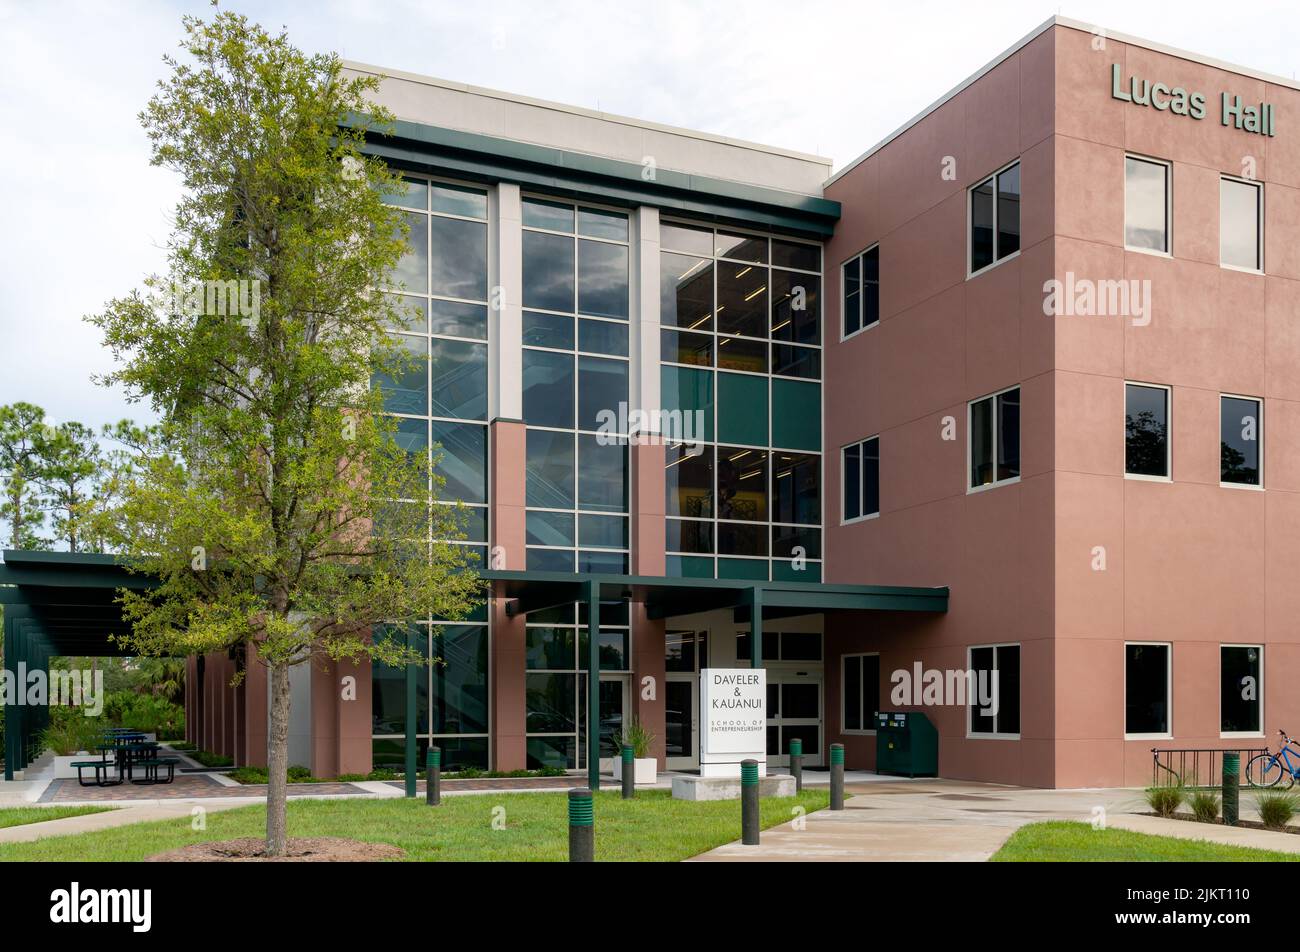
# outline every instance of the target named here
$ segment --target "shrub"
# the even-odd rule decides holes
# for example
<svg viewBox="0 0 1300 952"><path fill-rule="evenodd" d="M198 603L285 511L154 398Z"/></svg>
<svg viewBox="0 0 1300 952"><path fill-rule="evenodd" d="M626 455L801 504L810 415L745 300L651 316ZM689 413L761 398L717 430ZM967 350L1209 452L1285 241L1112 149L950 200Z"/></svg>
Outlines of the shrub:
<svg viewBox="0 0 1300 952"><path fill-rule="evenodd" d="M352 782L365 781L369 779L369 776L365 774L355 773L348 774L340 774L336 779L340 782Z"/></svg>
<svg viewBox="0 0 1300 952"><path fill-rule="evenodd" d="M116 725L145 733L152 733L159 737L166 736L176 737L184 735L185 725L184 709L179 705L160 697L128 691L116 691L105 696L104 713L110 722Z"/></svg>
<svg viewBox="0 0 1300 952"><path fill-rule="evenodd" d="M1288 792L1260 793L1257 798L1257 806L1263 824L1270 829L1284 829L1296 814L1298 805L1296 796Z"/></svg>
<svg viewBox="0 0 1300 952"><path fill-rule="evenodd" d="M1202 822L1213 823L1217 821L1220 807L1220 797L1212 791L1200 790L1192 793L1188 800L1189 805L1197 820Z"/></svg>
<svg viewBox="0 0 1300 952"><path fill-rule="evenodd" d="M1178 785L1163 785L1148 787L1145 792L1145 798L1147 803L1156 815L1165 818L1172 817L1187 797L1188 793L1185 787Z"/></svg>
<svg viewBox="0 0 1300 952"><path fill-rule="evenodd" d="M548 765L541 768L537 771L537 775L543 777L548 777L565 776L568 772L563 768L551 765Z"/></svg>
<svg viewBox="0 0 1300 952"><path fill-rule="evenodd" d="M401 775L395 770L388 768L378 768L373 770L363 778L372 781L391 781L401 779Z"/></svg>
<svg viewBox="0 0 1300 952"><path fill-rule="evenodd" d="M624 746L632 746L634 758L646 758L650 756L651 748L655 739L655 735L645 727L638 718L632 718L627 726L615 737L615 741L620 750Z"/></svg>
<svg viewBox="0 0 1300 952"><path fill-rule="evenodd" d="M41 742L43 746L52 749L57 755L64 756L74 755L83 750L95 755L97 746L103 743L103 731L104 723L102 719L84 716L79 709L55 708L50 723L43 732Z"/></svg>
<svg viewBox="0 0 1300 952"><path fill-rule="evenodd" d="M214 768L224 768L232 766L233 762L232 758L216 754L208 751L201 750L197 750L188 756L193 759L205 767Z"/></svg>

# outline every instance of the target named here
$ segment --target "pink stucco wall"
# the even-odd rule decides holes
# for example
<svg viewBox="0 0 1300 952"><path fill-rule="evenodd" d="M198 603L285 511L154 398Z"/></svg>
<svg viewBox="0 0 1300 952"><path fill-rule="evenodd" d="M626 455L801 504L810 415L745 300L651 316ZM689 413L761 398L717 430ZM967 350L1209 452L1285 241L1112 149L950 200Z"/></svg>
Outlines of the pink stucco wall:
<svg viewBox="0 0 1300 952"><path fill-rule="evenodd" d="M1225 746L1218 729L1219 643L1265 643L1265 714L1268 731L1295 721L1299 702L1284 688L1300 656L1294 621L1300 546L1300 290L1300 127L1300 92L1111 40L1098 50L1093 35L1058 25L1039 36L827 188L844 206L843 220L825 254L830 277L846 258L880 241L882 320L878 326L841 343L838 293L827 295L826 445L829 453L864 436L881 436L881 517L840 527L838 462L827 456L827 578L831 581L950 585L950 612L936 621L828 619L828 733L846 743L850 764L874 762L874 737L838 736L838 651L880 650L884 698L890 672L919 660L932 667L962 667L968 645L1010 641L1022 644L1021 740L967 739L962 709L929 710L941 730L941 771L945 776L1062 786L1141 784L1149 780L1151 746ZM1019 256L973 278L966 277L966 189L1017 156L1022 168L1022 249ZM1021 482L966 494L966 402L1017 383L1022 387ZM1173 734L1169 741L1123 740L1123 641L1173 642ZM1239 174L1246 154L1254 155L1266 194L1266 275L1225 270L1218 265L1218 175ZM1173 482L1139 482L1123 478L1124 380L1172 385ZM1124 251L1124 151L1173 161L1173 256ZM1265 491L1221 489L1218 478L1218 393L1265 397ZM1152 280L1152 322L1135 327L1127 317L1044 317L1044 281L1081 277ZM1110 96L1110 67L1117 61L1127 72L1207 92L1207 118L1199 121L1121 102ZM1218 125L1219 91L1277 104L1278 136L1267 138ZM941 439L942 418L953 416L959 439ZM1105 546L1107 569L1093 571L1093 547ZM945 155L956 161L955 179L940 176Z"/></svg>

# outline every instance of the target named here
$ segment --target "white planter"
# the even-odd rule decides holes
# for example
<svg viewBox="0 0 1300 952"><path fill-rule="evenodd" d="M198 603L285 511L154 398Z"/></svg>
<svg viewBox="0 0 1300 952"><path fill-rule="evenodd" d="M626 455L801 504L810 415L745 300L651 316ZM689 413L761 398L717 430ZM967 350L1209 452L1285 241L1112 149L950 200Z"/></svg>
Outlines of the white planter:
<svg viewBox="0 0 1300 952"><path fill-rule="evenodd" d="M78 775L77 768L70 765L75 762L100 760L103 755L99 752L93 752L67 756L58 755L54 756L54 779L76 779ZM85 777L88 781L94 778L94 771L86 767L83 772Z"/></svg>
<svg viewBox="0 0 1300 952"><path fill-rule="evenodd" d="M634 785L653 785L657 779L657 758L650 758L638 758L634 760ZM621 782L622 778L622 758L615 756L613 760L613 774L615 780Z"/></svg>

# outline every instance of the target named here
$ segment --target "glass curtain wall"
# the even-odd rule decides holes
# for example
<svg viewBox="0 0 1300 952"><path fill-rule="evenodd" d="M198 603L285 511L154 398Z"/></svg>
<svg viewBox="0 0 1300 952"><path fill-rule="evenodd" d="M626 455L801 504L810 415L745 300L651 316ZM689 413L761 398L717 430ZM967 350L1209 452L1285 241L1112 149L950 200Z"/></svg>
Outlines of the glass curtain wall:
<svg viewBox="0 0 1300 952"><path fill-rule="evenodd" d="M661 316L661 401L671 420L682 420L681 438L666 449L667 572L668 576L821 581L821 490L822 258L820 245L774 236L666 221L661 226L660 294Z"/></svg>
<svg viewBox="0 0 1300 952"><path fill-rule="evenodd" d="M458 183L411 176L406 194L390 200L402 208L409 230L407 251L386 289L408 320L393 329L394 339L417 359L399 379L377 374L373 384L383 389L385 408L397 418L398 440L411 453L434 454L435 470L445 480L436 504L466 506L465 545L476 551L479 566L485 564L488 533L488 196L484 189ZM375 636L408 638L433 662L421 671L418 687L420 762L430 741L442 747L444 768L487 767L489 758L488 681L489 636L485 608L475 618L447 624L428 618L409 633L403 628L381 630ZM375 664L373 672L373 746L375 767L401 766L405 725L405 671Z"/></svg>

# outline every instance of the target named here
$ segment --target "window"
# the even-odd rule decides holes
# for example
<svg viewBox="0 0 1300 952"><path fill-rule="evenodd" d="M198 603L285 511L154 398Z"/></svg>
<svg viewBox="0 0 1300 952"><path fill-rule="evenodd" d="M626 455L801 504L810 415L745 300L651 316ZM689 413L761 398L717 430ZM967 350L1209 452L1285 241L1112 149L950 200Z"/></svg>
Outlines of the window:
<svg viewBox="0 0 1300 952"><path fill-rule="evenodd" d="M971 736L993 736L1018 737L1020 730L1020 647L1017 643L972 647L968 649L968 669L971 675L967 682L968 731Z"/></svg>
<svg viewBox="0 0 1300 952"><path fill-rule="evenodd" d="M821 569L821 284L821 246L773 235L664 220L660 226L659 285L660 307L660 409L665 413L666 576L818 582Z"/></svg>
<svg viewBox="0 0 1300 952"><path fill-rule="evenodd" d="M1221 264L1228 267L1262 272L1263 188L1261 183L1226 177L1221 177L1220 188L1221 210L1220 241Z"/></svg>
<svg viewBox="0 0 1300 952"><path fill-rule="evenodd" d="M848 337L879 322L879 246L876 245L845 263L842 268L843 288L843 338Z"/></svg>
<svg viewBox="0 0 1300 952"><path fill-rule="evenodd" d="M1262 487L1262 401L1253 398L1221 395L1221 484Z"/></svg>
<svg viewBox="0 0 1300 952"><path fill-rule="evenodd" d="M849 522L879 515L879 437L874 437L842 448L843 522Z"/></svg>
<svg viewBox="0 0 1300 952"><path fill-rule="evenodd" d="M523 416L526 427L526 566L529 570L626 573L629 559L628 481L626 433L600 435L609 413L622 426L626 416L618 412L629 398L630 224L627 213L526 195L522 201L523 315ZM548 691L562 680L547 680Z"/></svg>
<svg viewBox="0 0 1300 952"><path fill-rule="evenodd" d="M1125 643L1125 732L1128 737L1168 736L1172 734L1170 717L1171 699L1171 648L1169 644L1151 643Z"/></svg>
<svg viewBox="0 0 1300 952"><path fill-rule="evenodd" d="M1170 168L1169 163L1126 155L1125 162L1125 244L1128 249L1166 254L1170 253Z"/></svg>
<svg viewBox="0 0 1300 952"><path fill-rule="evenodd" d="M1163 386L1126 383L1125 432L1126 447L1125 464L1125 475L1142 478L1165 479L1170 478L1170 452L1169 429L1170 389Z"/></svg>
<svg viewBox="0 0 1300 952"><path fill-rule="evenodd" d="M1221 660L1220 731L1223 736L1250 735L1263 737L1263 724L1262 645L1221 645Z"/></svg>
<svg viewBox="0 0 1300 952"><path fill-rule="evenodd" d="M973 275L1017 253L1020 249L1020 164L1017 160L970 189L970 274Z"/></svg>
<svg viewBox="0 0 1300 952"><path fill-rule="evenodd" d="M1020 475L1020 388L1017 386L969 403L968 418L970 472L969 490L976 490L1017 480Z"/></svg>
<svg viewBox="0 0 1300 952"><path fill-rule="evenodd" d="M880 711L880 659L878 653L855 655L844 655L841 660L842 731L846 733L861 732L875 734L875 715Z"/></svg>

